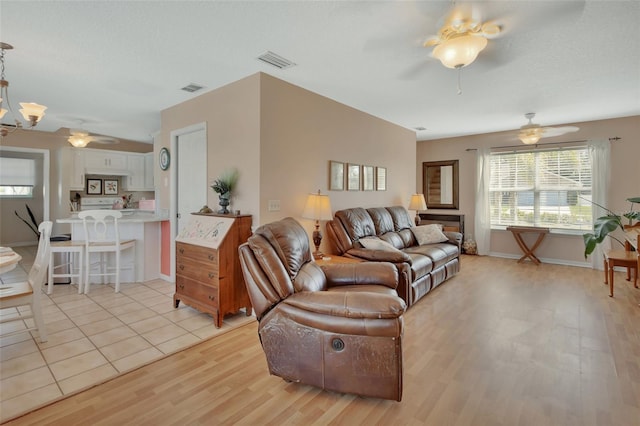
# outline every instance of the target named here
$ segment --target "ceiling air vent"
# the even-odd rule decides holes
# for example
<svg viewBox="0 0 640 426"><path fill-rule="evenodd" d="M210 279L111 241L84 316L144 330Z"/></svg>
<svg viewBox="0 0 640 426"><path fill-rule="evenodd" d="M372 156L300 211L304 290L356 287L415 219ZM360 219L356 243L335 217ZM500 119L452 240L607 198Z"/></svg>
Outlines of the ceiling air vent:
<svg viewBox="0 0 640 426"><path fill-rule="evenodd" d="M200 90L204 88L205 87L200 85L193 83L181 88L181 90L192 93Z"/></svg>
<svg viewBox="0 0 640 426"><path fill-rule="evenodd" d="M297 65L291 61L280 56L268 50L267 52L258 57L257 59L281 69L288 68Z"/></svg>
<svg viewBox="0 0 640 426"><path fill-rule="evenodd" d="M426 128L421 126L416 126L418 127L414 127L414 130L418 131L422 131L427 130Z"/></svg>

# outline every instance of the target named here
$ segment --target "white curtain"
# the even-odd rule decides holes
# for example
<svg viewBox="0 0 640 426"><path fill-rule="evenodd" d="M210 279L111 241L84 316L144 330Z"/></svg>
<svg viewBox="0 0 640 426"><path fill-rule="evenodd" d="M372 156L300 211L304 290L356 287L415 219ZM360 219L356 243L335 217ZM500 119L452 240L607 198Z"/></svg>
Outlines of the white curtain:
<svg viewBox="0 0 640 426"><path fill-rule="evenodd" d="M491 232L489 191L490 183L490 149L486 148L479 148L477 152L477 184L476 195L475 218L475 237L477 245L478 255L486 255L490 253Z"/></svg>
<svg viewBox="0 0 640 426"><path fill-rule="evenodd" d="M610 176L610 142L606 139L599 139L597 140L589 140L588 145L592 168L592 198L593 202L608 208L608 191ZM592 267L595 269L603 269L603 251L610 248L610 241L607 237L602 244L598 244L595 250L590 256ZM597 218L608 213L594 204L592 211L592 216L593 222Z"/></svg>

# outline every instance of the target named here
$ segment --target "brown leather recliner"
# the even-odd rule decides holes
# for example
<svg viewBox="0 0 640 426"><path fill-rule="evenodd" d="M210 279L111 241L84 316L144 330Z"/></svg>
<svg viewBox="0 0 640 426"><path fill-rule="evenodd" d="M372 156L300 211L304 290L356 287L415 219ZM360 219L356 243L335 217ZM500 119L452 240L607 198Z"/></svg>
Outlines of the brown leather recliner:
<svg viewBox="0 0 640 426"><path fill-rule="evenodd" d="M302 226L291 217L261 227L238 249L247 289L259 323L259 335L271 373L288 381L299 382L329 390L400 401L402 396L402 348L404 301L397 295L398 273L394 265L384 262L367 262L348 264L319 265L312 260L308 235Z"/></svg>

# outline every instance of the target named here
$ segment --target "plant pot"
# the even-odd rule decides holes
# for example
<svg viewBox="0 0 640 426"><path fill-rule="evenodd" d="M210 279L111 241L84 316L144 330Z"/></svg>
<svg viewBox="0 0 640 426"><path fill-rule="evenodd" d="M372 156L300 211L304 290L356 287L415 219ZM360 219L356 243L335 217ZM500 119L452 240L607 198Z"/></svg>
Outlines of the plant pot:
<svg viewBox="0 0 640 426"><path fill-rule="evenodd" d="M221 208L216 212L219 214L229 214L230 212L228 208L230 204L230 193L226 193L219 196L219 204Z"/></svg>

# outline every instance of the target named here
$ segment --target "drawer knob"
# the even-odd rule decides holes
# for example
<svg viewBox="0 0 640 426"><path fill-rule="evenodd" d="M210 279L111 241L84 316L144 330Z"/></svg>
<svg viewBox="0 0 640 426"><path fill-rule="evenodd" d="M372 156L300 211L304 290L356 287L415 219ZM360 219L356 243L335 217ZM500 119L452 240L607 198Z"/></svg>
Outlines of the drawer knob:
<svg viewBox="0 0 640 426"><path fill-rule="evenodd" d="M184 289L184 285L182 284L180 284L179 287L180 289Z"/></svg>
<svg viewBox="0 0 640 426"><path fill-rule="evenodd" d="M208 257L208 259L212 261L214 260L214 256L211 254L209 254Z"/></svg>
<svg viewBox="0 0 640 426"><path fill-rule="evenodd" d="M215 301L215 296L211 295L208 296L209 300L213 301L214 299Z"/></svg>
<svg viewBox="0 0 640 426"><path fill-rule="evenodd" d="M179 269L182 270L184 269L184 265L179 265Z"/></svg>
<svg viewBox="0 0 640 426"><path fill-rule="evenodd" d="M182 248L180 248L179 251L182 255L184 253L184 249Z"/></svg>
<svg viewBox="0 0 640 426"><path fill-rule="evenodd" d="M208 276L211 280L212 279L215 277L215 274L211 272L209 272Z"/></svg>

